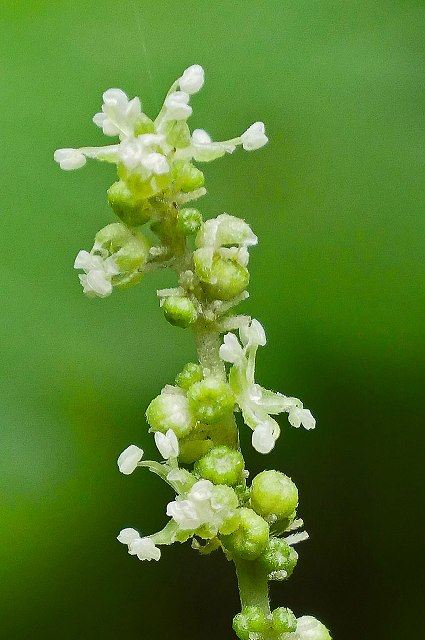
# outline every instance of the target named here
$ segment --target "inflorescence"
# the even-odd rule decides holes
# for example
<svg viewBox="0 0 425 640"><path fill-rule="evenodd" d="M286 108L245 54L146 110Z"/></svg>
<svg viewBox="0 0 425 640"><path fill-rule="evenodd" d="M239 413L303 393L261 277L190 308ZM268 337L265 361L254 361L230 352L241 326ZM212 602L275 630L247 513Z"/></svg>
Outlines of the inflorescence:
<svg viewBox="0 0 425 640"><path fill-rule="evenodd" d="M257 237L245 221L225 213L204 222L199 209L185 206L205 195L204 174L194 163L212 161L240 147L249 152L267 144L264 123L255 122L239 137L215 143L203 129L190 130L186 122L192 113L190 98L204 85L204 71L200 65L193 65L173 84L155 121L143 113L140 98L129 99L121 89L108 89L103 95L102 111L92 118L107 136L120 138L116 145L56 150L54 157L63 170L79 169L89 157L117 165L118 180L108 189L108 201L119 220L98 231L91 251L80 250L74 262L84 293L90 297L108 297L115 288L127 288L139 283L144 274L159 268L171 268L176 274L178 286L156 292L166 320L179 328L193 328L199 361L187 363L171 385L166 385L147 407L146 417L163 461L143 460L144 451L133 443L118 456L118 469L127 476L140 467L149 469L173 488L177 497L165 507L169 521L161 531L144 537L134 528L123 528L117 539L141 560L160 560L162 546L191 539L193 548L205 555L221 548L228 559L235 562L243 610L234 617L233 627L240 640L331 640L326 627L309 615L297 619L289 608L269 609L268 581L287 579L292 573L299 557L293 546L309 537L297 515L298 491L292 480L280 471L263 470L248 484L249 475L240 448L235 413L240 413L245 424L252 430L252 446L262 455L272 451L281 430L273 416L286 412L291 426L313 429L316 421L300 400L261 387L255 380L255 363L258 347L266 345L266 335L259 321L245 315L233 315L234 307L247 298L249 249L257 244ZM141 229L148 224L156 241L149 240Z"/></svg>

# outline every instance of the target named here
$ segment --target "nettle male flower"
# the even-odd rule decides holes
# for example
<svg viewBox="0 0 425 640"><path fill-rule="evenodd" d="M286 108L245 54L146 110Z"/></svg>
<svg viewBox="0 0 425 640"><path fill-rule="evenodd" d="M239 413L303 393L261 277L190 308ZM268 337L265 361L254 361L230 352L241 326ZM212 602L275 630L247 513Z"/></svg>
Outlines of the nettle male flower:
<svg viewBox="0 0 425 640"><path fill-rule="evenodd" d="M267 390L254 382L255 369L255 360L258 347L266 345L266 336L263 328L257 320L253 320L243 325L239 330L240 342L233 333L226 334L219 352L221 359L232 364L229 376L229 382L246 424L253 430L252 445L259 453L269 453L273 448L280 433L280 428L277 422L270 416L285 412L289 414L288 419L291 425L295 427L303 426L307 429L315 428L315 421L309 410L304 409L300 400Z"/></svg>
<svg viewBox="0 0 425 640"><path fill-rule="evenodd" d="M205 555L220 549L235 566L241 597L241 612L234 617L233 628L240 640L331 640L327 629L313 617L297 617L286 607L270 608L268 581L289 579L299 559L293 546L309 537L297 515L299 492L293 481L282 472L271 470L261 471L250 481L242 452L235 415L238 411L251 431L253 448L264 455L273 449L281 429L274 416L285 412L292 427L315 428L315 419L299 400L265 389L255 382L255 363L258 347L266 345L266 334L260 322L247 316L234 314L234 308L248 296L250 250L257 245L258 238L245 220L224 212L205 222L200 209L187 204L205 195L204 174L196 165L233 153L238 146L249 152L262 148L268 141L263 123L257 121L238 137L215 142L204 129L189 130L188 121L192 113L191 99L204 85L204 71L200 65L192 65L173 83L156 118L144 114L139 97L130 99L120 88L105 90L101 111L92 119L106 136L118 139L106 146L58 149L53 157L66 172L84 166L88 158L115 164L118 178L108 189L108 202L118 220L97 232L91 251L81 250L74 261L84 293L90 297L107 298L113 290L138 285L143 275L160 268L170 268L177 280L175 286L157 292L165 319L176 328L193 331L197 349L197 361L186 363L172 384L166 384L146 409L146 418L161 460L145 460L143 449L131 443L117 459L119 471L127 476L139 469L148 469L170 486L176 495L164 509L169 519L162 530L144 537L133 527L123 528L116 539L128 547L128 553L143 561L160 560L161 546L191 540L192 548Z"/></svg>

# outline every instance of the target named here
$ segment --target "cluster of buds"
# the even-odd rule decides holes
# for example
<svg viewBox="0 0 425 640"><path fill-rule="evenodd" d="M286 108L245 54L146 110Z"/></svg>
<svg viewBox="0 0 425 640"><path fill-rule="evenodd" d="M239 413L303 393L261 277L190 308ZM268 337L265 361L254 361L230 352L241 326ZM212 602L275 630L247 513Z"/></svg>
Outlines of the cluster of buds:
<svg viewBox="0 0 425 640"><path fill-rule="evenodd" d="M141 560L160 560L161 546L191 540L193 548L205 555L219 549L235 564L240 580L242 610L234 619L234 629L240 640L331 640L326 628L309 615L297 619L288 608L270 609L266 592L266 605L244 604L242 575L254 571L266 586L270 580L286 580L292 573L299 557L293 546L309 537L297 515L298 491L292 480L280 471L264 470L248 482L249 475L240 448L235 413L241 413L244 422L252 431L252 444L257 453L266 454L273 450L281 429L274 416L287 412L289 425L311 429L316 425L312 415L299 400L264 388L254 381L257 348L266 344L265 331L257 319L231 313L236 304L247 298L249 250L257 244L257 237L246 222L225 212L205 222L199 209L186 205L206 194L203 173L194 163L211 161L240 147L250 152L267 144L263 122L256 122L238 137L215 143L204 130L190 131L187 121L193 111L189 101L204 85L203 67L192 65L172 85L157 117L153 120L143 113L140 98L129 99L121 89L110 89L104 93L102 109L92 120L106 135L120 138L118 143L102 147L56 150L55 159L65 171L81 168L89 157L117 165L118 180L108 189L108 201L118 221L97 232L92 251L79 251L75 263L85 295L106 298L116 288L130 287L140 282L144 273L169 266L177 275L177 286L157 292L164 317L174 326L194 329L199 361L187 363L172 384L166 385L147 407L146 418L162 460L145 460L143 449L132 443L118 458L118 468L125 476L145 467L169 484L176 494L165 510L169 519L163 530L143 537L135 528L123 528L117 539ZM150 225L149 235L142 226Z"/></svg>

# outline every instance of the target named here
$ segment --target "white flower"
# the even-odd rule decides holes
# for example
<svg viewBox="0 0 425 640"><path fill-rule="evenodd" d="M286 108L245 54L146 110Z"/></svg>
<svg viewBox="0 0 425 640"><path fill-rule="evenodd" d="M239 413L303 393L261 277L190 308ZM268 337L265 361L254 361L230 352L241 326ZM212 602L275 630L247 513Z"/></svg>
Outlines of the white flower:
<svg viewBox="0 0 425 640"><path fill-rule="evenodd" d="M269 453L274 447L277 438L275 430L272 422L263 422L258 425L254 430L252 436L252 445L254 449L260 453L265 454Z"/></svg>
<svg viewBox="0 0 425 640"><path fill-rule="evenodd" d="M293 427L298 428L302 425L306 430L314 429L316 425L316 421L309 410L296 406L295 406L290 409L288 417L288 421Z"/></svg>
<svg viewBox="0 0 425 640"><path fill-rule="evenodd" d="M106 297L110 295L113 289L111 280L113 276L119 274L119 270L113 257L102 258L100 255L93 255L86 251L82 250L77 255L74 264L74 269L83 269L86 273L78 276L83 287L83 292L90 297Z"/></svg>
<svg viewBox="0 0 425 640"><path fill-rule="evenodd" d="M169 94L164 101L164 105L166 112L166 118L169 120L186 120L192 113L192 109L188 103L189 101L189 94L183 91L177 91Z"/></svg>
<svg viewBox="0 0 425 640"><path fill-rule="evenodd" d="M178 457L179 453L179 445L177 437L173 430L169 429L165 434L157 431L154 435L155 443L160 453L164 459L174 458Z"/></svg>
<svg viewBox="0 0 425 640"><path fill-rule="evenodd" d="M188 94L194 94L198 92L202 87L204 83L204 72L203 68L199 65L195 64L187 68L179 80L180 89Z"/></svg>
<svg viewBox="0 0 425 640"><path fill-rule="evenodd" d="M93 118L93 122L102 129L104 134L108 136L119 136L121 140L134 135L135 126L141 115L141 104L139 98L133 98L130 102L127 96L122 90L113 88L106 91L103 95L103 99L102 112L96 114Z"/></svg>
<svg viewBox="0 0 425 640"><path fill-rule="evenodd" d="M259 452L265 454L272 450L280 433L280 428L277 422L271 416L285 412L289 412L289 421L292 426L298 427L302 424L307 430L315 427L315 421L309 410L302 408L302 404L298 399L289 397L266 389L255 383L255 360L258 347L266 345L266 336L263 327L255 318L239 327L240 342L232 332L225 335L219 353L221 359L232 364L229 376L229 382L246 424L253 430L252 445Z"/></svg>
<svg viewBox="0 0 425 640"><path fill-rule="evenodd" d="M153 173L159 175L168 173L169 167L166 157L154 149L159 148L166 141L162 135L142 134L139 137L123 141L119 146L118 152L119 158L127 169L135 171L144 171L148 173L148 176Z"/></svg>
<svg viewBox="0 0 425 640"><path fill-rule="evenodd" d="M244 150L249 151L256 150L264 146L268 142L268 138L265 134L265 126L263 122L256 122L250 126L240 137L242 144Z"/></svg>
<svg viewBox="0 0 425 640"><path fill-rule="evenodd" d="M207 525L211 532L216 534L225 520L233 516L238 505L238 501L236 494L227 488L224 496L223 487L215 486L208 480L200 480L193 485L188 494L186 499L178 499L168 504L166 513L173 518L181 530L188 531L194 531L203 525Z"/></svg>
<svg viewBox="0 0 425 640"><path fill-rule="evenodd" d="M139 533L134 529L130 528L126 528L121 531L117 538L118 541L128 546L128 551L130 555L136 555L141 560L154 560L158 561L161 556L161 551L153 542L149 537L140 537Z"/></svg>
<svg viewBox="0 0 425 640"><path fill-rule="evenodd" d="M59 164L61 169L68 171L77 169L83 167L86 163L86 159L83 153L79 149L69 148L63 148L55 151L54 156L54 160Z"/></svg>
<svg viewBox="0 0 425 640"><path fill-rule="evenodd" d="M117 462L120 472L126 475L130 474L137 468L138 464L143 457L144 451L140 448L135 445L130 445L122 452L118 458Z"/></svg>

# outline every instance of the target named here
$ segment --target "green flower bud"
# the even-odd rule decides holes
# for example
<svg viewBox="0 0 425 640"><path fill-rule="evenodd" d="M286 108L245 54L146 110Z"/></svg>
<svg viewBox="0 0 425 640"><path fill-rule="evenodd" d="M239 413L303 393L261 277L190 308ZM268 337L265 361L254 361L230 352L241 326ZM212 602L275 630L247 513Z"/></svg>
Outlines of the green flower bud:
<svg viewBox="0 0 425 640"><path fill-rule="evenodd" d="M108 201L114 212L127 226L138 226L147 222L152 214L152 209L149 202L145 199L137 198L128 187L127 183L121 180L112 184L108 191Z"/></svg>
<svg viewBox="0 0 425 640"><path fill-rule="evenodd" d="M146 411L146 418L153 431L159 431L165 433L171 428L179 439L188 435L195 425L195 419L190 409L187 397L176 390L175 394L172 387L169 391L164 392L152 400Z"/></svg>
<svg viewBox="0 0 425 640"><path fill-rule="evenodd" d="M267 630L269 623L263 611L259 607L253 606L248 606L243 608L241 612L236 615L233 620L233 629L240 640L250 640L250 633L262 633Z"/></svg>
<svg viewBox="0 0 425 640"><path fill-rule="evenodd" d="M234 410L234 396L229 386L224 382L212 376L192 385L188 391L188 397L191 409L198 420L209 424L215 423Z"/></svg>
<svg viewBox="0 0 425 640"><path fill-rule="evenodd" d="M223 445L212 449L195 464L195 472L204 478L209 480L217 485L227 485L232 486L241 481L244 464L244 460L242 454L238 451Z"/></svg>
<svg viewBox="0 0 425 640"><path fill-rule="evenodd" d="M269 575L278 572L286 572L279 577L290 577L298 561L298 555L294 548L292 547L282 538L270 537L264 551L260 557L259 560L266 570Z"/></svg>
<svg viewBox="0 0 425 640"><path fill-rule="evenodd" d="M194 305L189 298L182 296L169 296L163 300L162 307L166 318L170 324L184 328L186 328L195 322L197 318L197 313Z"/></svg>
<svg viewBox="0 0 425 640"><path fill-rule="evenodd" d="M268 541L269 527L266 521L258 515L251 509L243 507L238 510L240 518L240 523L237 529L231 534L221 538L224 547L232 554L246 560L253 560L259 557L264 550Z"/></svg>
<svg viewBox="0 0 425 640"><path fill-rule="evenodd" d="M303 616L298 618L296 631L298 640L332 640L328 630L325 626L312 616Z"/></svg>
<svg viewBox="0 0 425 640"><path fill-rule="evenodd" d="M297 620L295 616L291 610L283 607L279 607L273 611L272 616L272 628L279 633L292 632L296 631L297 624Z"/></svg>
<svg viewBox="0 0 425 640"><path fill-rule="evenodd" d="M270 521L287 517L292 514L298 503L298 491L296 486L289 477L278 471L271 470L262 472L255 477L252 482L251 503L253 509L267 520Z"/></svg>
<svg viewBox="0 0 425 640"><path fill-rule="evenodd" d="M165 125L164 129L164 133L166 136L166 140L169 145L176 148L184 148L190 145L190 132L189 128L187 124L183 119L178 121L170 121Z"/></svg>
<svg viewBox="0 0 425 640"><path fill-rule="evenodd" d="M139 118L136 124L135 129L135 137L147 133L155 133L155 126L153 122L146 114L142 113Z"/></svg>
<svg viewBox="0 0 425 640"><path fill-rule="evenodd" d="M187 193L203 187L205 181L204 174L191 163L184 161L177 161L173 163L171 174L172 179L174 183L174 190L177 192L182 191Z"/></svg>
<svg viewBox="0 0 425 640"><path fill-rule="evenodd" d="M202 369L201 365L196 363L187 363L184 367L182 371L178 374L175 380L176 384L187 391L195 382L201 381L203 376Z"/></svg>
<svg viewBox="0 0 425 640"><path fill-rule="evenodd" d="M186 236L192 235L196 233L199 229L202 223L202 215L198 209L192 208L188 208L179 210L177 217L177 226L180 231Z"/></svg>
<svg viewBox="0 0 425 640"><path fill-rule="evenodd" d="M203 281L202 285L205 292L211 299L229 300L239 295L245 290L249 283L249 273L247 269L235 261L223 258L217 255L213 258L208 281ZM195 269L198 276L202 280L205 269L199 262L199 255L202 250L196 250L194 254Z"/></svg>
<svg viewBox="0 0 425 640"><path fill-rule="evenodd" d="M94 250L100 253L113 256L116 265L120 273L114 276L112 280L114 286L121 287L131 286L140 280L142 276L142 270L148 259L149 255L149 243L143 234L137 231L130 230L127 226L121 223L113 223L100 230L95 237Z"/></svg>

